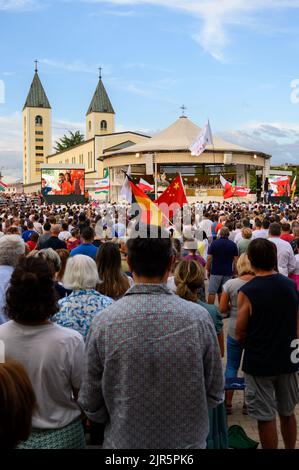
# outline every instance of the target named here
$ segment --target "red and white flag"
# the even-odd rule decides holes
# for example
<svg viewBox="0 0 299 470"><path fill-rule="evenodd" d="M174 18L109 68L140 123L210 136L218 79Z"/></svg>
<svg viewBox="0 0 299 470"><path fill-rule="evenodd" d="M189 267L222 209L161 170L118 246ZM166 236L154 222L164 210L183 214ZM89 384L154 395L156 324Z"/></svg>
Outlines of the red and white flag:
<svg viewBox="0 0 299 470"><path fill-rule="evenodd" d="M136 185L143 191L151 192L154 191L154 185L149 184L147 181L141 178L138 184Z"/></svg>
<svg viewBox="0 0 299 470"><path fill-rule="evenodd" d="M244 186L235 186L235 182L231 183L225 179L221 174L220 176L220 181L224 189L224 191L223 196L225 200L234 196L241 197L246 197L250 192L250 188L248 188Z"/></svg>

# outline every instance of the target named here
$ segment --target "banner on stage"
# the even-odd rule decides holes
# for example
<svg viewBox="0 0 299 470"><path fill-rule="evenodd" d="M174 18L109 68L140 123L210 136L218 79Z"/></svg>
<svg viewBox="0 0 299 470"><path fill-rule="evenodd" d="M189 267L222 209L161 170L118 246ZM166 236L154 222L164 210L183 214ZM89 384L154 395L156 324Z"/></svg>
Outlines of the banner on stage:
<svg viewBox="0 0 299 470"><path fill-rule="evenodd" d="M290 176L271 176L271 178L269 178L269 193L271 193L271 197L290 197L291 195Z"/></svg>

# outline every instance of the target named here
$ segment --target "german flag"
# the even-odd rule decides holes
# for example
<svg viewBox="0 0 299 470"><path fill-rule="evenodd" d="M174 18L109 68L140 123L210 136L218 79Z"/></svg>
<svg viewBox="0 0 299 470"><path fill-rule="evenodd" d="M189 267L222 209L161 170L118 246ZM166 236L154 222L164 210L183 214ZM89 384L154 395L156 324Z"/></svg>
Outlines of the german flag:
<svg viewBox="0 0 299 470"><path fill-rule="evenodd" d="M149 225L162 226L163 218L163 214L155 203L138 187L133 183L128 176L129 183L132 191L132 194L137 204L139 205L141 213L140 222L145 223L143 224ZM134 203L133 199L131 203Z"/></svg>

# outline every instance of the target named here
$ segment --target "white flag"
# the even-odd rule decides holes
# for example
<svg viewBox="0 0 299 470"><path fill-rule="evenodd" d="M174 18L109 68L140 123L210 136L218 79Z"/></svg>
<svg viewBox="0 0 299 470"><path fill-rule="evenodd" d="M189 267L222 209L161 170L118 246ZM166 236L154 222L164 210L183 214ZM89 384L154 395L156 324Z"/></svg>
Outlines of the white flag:
<svg viewBox="0 0 299 470"><path fill-rule="evenodd" d="M221 174L220 177L220 183L221 183L224 188L228 182Z"/></svg>
<svg viewBox="0 0 299 470"><path fill-rule="evenodd" d="M130 203L132 203L132 192L131 187L128 180L127 176L126 176L120 193L122 197ZM127 171L127 174L130 178L131 174L131 166L130 164Z"/></svg>
<svg viewBox="0 0 299 470"><path fill-rule="evenodd" d="M211 129L209 121L207 123L201 131L195 142L193 143L189 149L191 151L191 155L195 156L199 156L205 149L207 145L213 145L213 141Z"/></svg>

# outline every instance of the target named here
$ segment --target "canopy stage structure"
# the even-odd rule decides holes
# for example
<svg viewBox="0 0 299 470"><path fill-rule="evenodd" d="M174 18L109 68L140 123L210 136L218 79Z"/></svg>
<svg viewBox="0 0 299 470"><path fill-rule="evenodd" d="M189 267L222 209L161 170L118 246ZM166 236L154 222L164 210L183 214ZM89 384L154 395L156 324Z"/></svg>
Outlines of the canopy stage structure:
<svg viewBox="0 0 299 470"><path fill-rule="evenodd" d="M138 181L140 177L155 185L155 196L159 196L177 174L181 173L184 183L187 197L190 202L197 200L212 200L222 199L223 193L219 177L222 175L231 182L235 180L237 186L242 185L249 186L250 170L261 170L263 182L269 173L271 156L256 150L251 150L228 142L217 136L213 135L213 145L209 145L200 156L193 156L189 149L202 130L185 116L181 117L166 129L144 141L120 150L104 152L101 158L104 168L109 168L110 174L110 202L119 202L123 199L120 194L124 179L124 172L131 164L132 179Z"/></svg>

